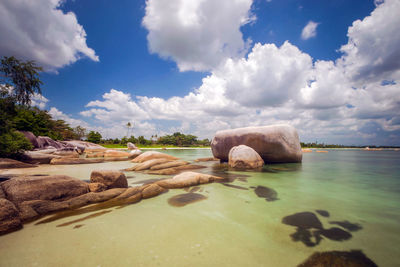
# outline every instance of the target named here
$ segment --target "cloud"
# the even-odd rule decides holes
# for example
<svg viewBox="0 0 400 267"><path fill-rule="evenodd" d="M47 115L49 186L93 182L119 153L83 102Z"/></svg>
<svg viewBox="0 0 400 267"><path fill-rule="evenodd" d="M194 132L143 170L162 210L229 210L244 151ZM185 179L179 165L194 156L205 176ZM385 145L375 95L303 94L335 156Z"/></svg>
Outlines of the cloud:
<svg viewBox="0 0 400 267"><path fill-rule="evenodd" d="M86 128L87 127L90 125L87 122L77 119L72 118L71 116L66 114L59 110L55 107L51 107L49 111L48 112L52 117L53 119L58 120L63 120L68 123L71 127L81 126Z"/></svg>
<svg viewBox="0 0 400 267"><path fill-rule="evenodd" d="M359 81L359 85L365 82L385 80L395 80L400 78L400 35L398 34L400 30L400 18L399 14L400 6L400 1L396 0L387 0L383 3L379 4L373 12L362 20L358 20L354 21L351 27L349 27L347 35L349 39L348 43L340 48L340 51L344 53L340 63L346 71L351 79Z"/></svg>
<svg viewBox="0 0 400 267"><path fill-rule="evenodd" d="M13 56L27 60L33 60L48 70L54 70L73 63L83 57L87 57L95 61L100 60L93 49L88 47L86 43L86 33L83 27L79 24L75 15L73 12L64 13L59 7L64 0L42 0L38 1L22 0L2 0L0 3L0 36L2 36L0 43L0 56Z"/></svg>
<svg viewBox="0 0 400 267"><path fill-rule="evenodd" d="M301 38L304 40L306 40L316 36L317 32L316 32L318 24L320 23L312 22L314 21L309 21L305 27L303 29L301 34Z"/></svg>
<svg viewBox="0 0 400 267"><path fill-rule="evenodd" d="M43 109L45 108L47 103L49 100L45 97L42 95L40 95L36 93L32 96L31 101L31 106L35 106L41 109Z"/></svg>
<svg viewBox="0 0 400 267"><path fill-rule="evenodd" d="M163 58L174 60L181 71L195 70L196 71L207 71L214 68L224 59L228 57L239 57L246 53L250 40L244 42L240 27L254 20L255 16L251 14L250 9L252 4L252 0L235 0L237 1L223 0L218 1L210 0L193 0L189 1L179 0L172 0L168 1L160 0L146 0L146 13L141 24L149 31L147 36L149 51L157 54Z"/></svg>
<svg viewBox="0 0 400 267"><path fill-rule="evenodd" d="M287 41L279 47L274 44L255 44L249 54L240 58L230 57L222 59L203 80L200 86L185 96L166 99L155 97L139 96L133 99L129 93L113 89L103 95L103 99L90 102L81 114L95 118L104 125L125 125L128 119L138 124L149 123L148 129L151 134L170 133L177 130L192 133L202 138L211 138L217 130L240 127L284 123L290 124L298 129L301 140L348 144L400 144L400 78L398 74L400 67L394 62L383 68L390 60L389 54L396 56L400 49L393 34L400 31L400 23L392 23L398 19L394 14L397 6L391 1L387 1L377 6L370 16L353 24L348 31L349 41L342 48L343 55L336 61L314 60L309 55ZM381 20L382 12L386 12L388 20ZM373 52L374 42L380 45ZM368 68L368 75L359 71ZM380 64L379 57L386 59ZM383 51L380 47L385 47L388 51Z"/></svg>

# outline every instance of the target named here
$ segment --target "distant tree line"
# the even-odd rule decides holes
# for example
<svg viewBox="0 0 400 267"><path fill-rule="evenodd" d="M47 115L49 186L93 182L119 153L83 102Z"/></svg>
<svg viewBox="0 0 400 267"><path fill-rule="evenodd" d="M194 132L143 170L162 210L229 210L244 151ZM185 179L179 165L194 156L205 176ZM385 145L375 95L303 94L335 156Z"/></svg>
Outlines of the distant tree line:
<svg viewBox="0 0 400 267"><path fill-rule="evenodd" d="M109 144L114 144L125 145L129 142L138 145L146 146L155 145L167 145L183 147L200 146L210 146L210 140L208 139L198 140L198 137L190 134L186 135L179 132L177 132L171 135L167 135L158 137L157 135L153 135L150 139L147 139L143 136L136 137L134 136L120 138L111 139L113 138L106 139L102 139L100 133L91 131L88 135L88 141L96 143Z"/></svg>

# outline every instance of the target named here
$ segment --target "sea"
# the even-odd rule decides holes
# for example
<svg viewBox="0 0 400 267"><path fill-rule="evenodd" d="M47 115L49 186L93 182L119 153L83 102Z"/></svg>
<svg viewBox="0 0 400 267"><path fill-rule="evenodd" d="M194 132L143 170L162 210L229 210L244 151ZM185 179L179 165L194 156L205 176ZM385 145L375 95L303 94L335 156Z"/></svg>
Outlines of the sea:
<svg viewBox="0 0 400 267"><path fill-rule="evenodd" d="M316 252L335 251L360 251L379 266L400 266L400 151L389 150L373 151L350 149L327 149L325 153L312 152L303 154L303 162L287 164L266 164L263 169L255 171L238 171L216 161L200 162L205 168L196 171L224 177L224 183L212 183L186 189L172 189L162 195L134 204L60 216L53 214L24 225L23 229L0 237L0 266L274 266L296 266ZM79 165L43 165L37 168L12 170L8 173L33 174L63 174L89 181L91 170L112 169L118 170L133 166L130 161ZM212 156L211 149L169 149L164 152L188 161ZM173 176L151 175L127 171L128 184L134 186Z"/></svg>

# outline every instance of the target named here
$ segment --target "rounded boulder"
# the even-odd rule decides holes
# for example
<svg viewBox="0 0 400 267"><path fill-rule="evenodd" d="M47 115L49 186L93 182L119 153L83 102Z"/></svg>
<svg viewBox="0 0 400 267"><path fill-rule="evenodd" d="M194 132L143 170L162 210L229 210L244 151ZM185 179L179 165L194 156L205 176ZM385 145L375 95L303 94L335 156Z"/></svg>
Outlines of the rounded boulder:
<svg viewBox="0 0 400 267"><path fill-rule="evenodd" d="M263 160L257 152L252 148L245 145L240 145L238 146L232 147L232 148L229 153L229 166L234 168L247 169L253 169L262 167L264 165L264 161Z"/></svg>

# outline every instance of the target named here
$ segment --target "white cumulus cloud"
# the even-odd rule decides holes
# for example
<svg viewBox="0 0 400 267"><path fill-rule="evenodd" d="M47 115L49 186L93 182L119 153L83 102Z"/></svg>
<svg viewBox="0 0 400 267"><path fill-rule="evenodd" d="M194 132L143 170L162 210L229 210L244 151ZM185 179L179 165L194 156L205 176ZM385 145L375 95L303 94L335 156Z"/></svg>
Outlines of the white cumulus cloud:
<svg viewBox="0 0 400 267"><path fill-rule="evenodd" d="M44 67L48 70L55 70L69 64L73 63L84 56L96 61L100 60L93 49L88 47L86 43L86 33L83 27L78 22L75 14L72 12L65 13L59 8L63 1L61 0L2 0L0 3L0 56L13 56L27 60L34 60L40 65Z"/></svg>
<svg viewBox="0 0 400 267"><path fill-rule="evenodd" d="M317 34L317 26L320 24L312 21L309 21L305 27L303 29L301 34L301 38L304 40L306 40L316 36Z"/></svg>
<svg viewBox="0 0 400 267"><path fill-rule="evenodd" d="M147 39L150 52L159 54L162 58L171 59L175 61L181 71L195 70L196 71L207 71L217 66L225 57L237 57L243 55L247 50L247 46L248 42L244 41L239 27L255 19L250 10L252 4L252 0L221 0L217 1L211 0L172 0L168 1L160 0L146 0L146 13L143 19L142 24L148 31Z"/></svg>

